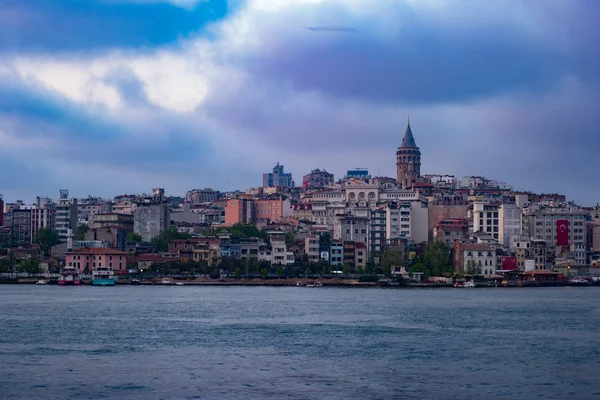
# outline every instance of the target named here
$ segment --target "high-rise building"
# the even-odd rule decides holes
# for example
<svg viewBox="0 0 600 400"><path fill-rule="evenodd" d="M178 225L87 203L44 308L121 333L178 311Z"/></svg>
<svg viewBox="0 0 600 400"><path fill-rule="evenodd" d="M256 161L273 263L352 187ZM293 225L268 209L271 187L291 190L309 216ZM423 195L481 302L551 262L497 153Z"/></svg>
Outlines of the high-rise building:
<svg viewBox="0 0 600 400"><path fill-rule="evenodd" d="M414 183L415 184L420 176L421 158L421 154L413 136L410 124L410 116L409 118L405 134L401 145L397 150L396 154L397 176L397 183L403 188L411 187Z"/></svg>
<svg viewBox="0 0 600 400"><path fill-rule="evenodd" d="M32 232L31 228L32 222L32 213L31 209L24 209L16 208L12 210L12 223L11 227L12 243L13 246L26 246L32 243Z"/></svg>
<svg viewBox="0 0 600 400"><path fill-rule="evenodd" d="M293 187L294 185L292 178L292 173L284 173L284 166L277 163L272 172L263 174L263 187Z"/></svg>
<svg viewBox="0 0 600 400"><path fill-rule="evenodd" d="M154 189L153 195L141 199L137 201L134 213L134 231L141 235L143 241L148 242L159 235L170 227L170 209L165 198L163 189Z"/></svg>
<svg viewBox="0 0 600 400"><path fill-rule="evenodd" d="M55 207L56 211L54 229L58 234L61 241L66 241L68 230L72 229L74 232L77 228L77 219L78 215L77 198L68 198L68 190L60 190L60 197Z"/></svg>

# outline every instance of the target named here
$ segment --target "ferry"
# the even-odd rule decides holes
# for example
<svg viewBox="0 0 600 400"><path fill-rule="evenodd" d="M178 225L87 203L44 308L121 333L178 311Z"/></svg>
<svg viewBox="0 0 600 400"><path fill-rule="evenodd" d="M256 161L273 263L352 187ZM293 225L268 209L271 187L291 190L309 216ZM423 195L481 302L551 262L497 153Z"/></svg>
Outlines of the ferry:
<svg viewBox="0 0 600 400"><path fill-rule="evenodd" d="M92 272L92 286L115 286L114 271L107 267L95 267Z"/></svg>
<svg viewBox="0 0 600 400"><path fill-rule="evenodd" d="M77 286L81 284L81 280L79 275L79 271L75 267L71 266L64 266L60 273L60 276L58 280L58 285L65 286Z"/></svg>

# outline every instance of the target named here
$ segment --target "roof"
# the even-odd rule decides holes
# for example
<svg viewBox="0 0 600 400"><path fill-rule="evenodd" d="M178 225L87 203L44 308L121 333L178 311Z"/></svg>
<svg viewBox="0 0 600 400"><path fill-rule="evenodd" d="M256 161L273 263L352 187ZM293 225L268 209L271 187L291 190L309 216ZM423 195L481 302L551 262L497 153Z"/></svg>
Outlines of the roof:
<svg viewBox="0 0 600 400"><path fill-rule="evenodd" d="M477 243L462 243L461 246L463 250L470 251L494 251L494 247L485 244Z"/></svg>
<svg viewBox="0 0 600 400"><path fill-rule="evenodd" d="M402 143L400 147L405 148L417 148L417 147L410 125L410 123L408 123Z"/></svg>
<svg viewBox="0 0 600 400"><path fill-rule="evenodd" d="M74 249L71 253L79 254L83 254L104 255L106 254L111 255L127 255L127 253L122 251L110 248L105 248L99 247L101 248L84 248Z"/></svg>

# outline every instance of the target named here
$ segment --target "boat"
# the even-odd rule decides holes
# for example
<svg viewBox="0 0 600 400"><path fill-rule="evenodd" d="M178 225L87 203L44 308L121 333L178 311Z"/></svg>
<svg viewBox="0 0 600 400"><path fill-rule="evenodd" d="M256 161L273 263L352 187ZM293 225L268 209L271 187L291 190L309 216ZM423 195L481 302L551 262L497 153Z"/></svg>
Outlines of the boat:
<svg viewBox="0 0 600 400"><path fill-rule="evenodd" d="M140 285L142 284L141 280L137 279L132 279L134 280L131 280L130 284L133 285Z"/></svg>
<svg viewBox="0 0 600 400"><path fill-rule="evenodd" d="M163 278L160 282L161 285L172 285L172 283L170 279L168 278Z"/></svg>
<svg viewBox="0 0 600 400"><path fill-rule="evenodd" d="M453 286L453 287L458 288L464 288L464 281L456 281Z"/></svg>
<svg viewBox="0 0 600 400"><path fill-rule="evenodd" d="M38 280L36 283L36 285L46 285L48 282L45 280Z"/></svg>
<svg viewBox="0 0 600 400"><path fill-rule="evenodd" d="M568 283L569 283L570 286L589 286L590 284L590 282L584 279L576 278L572 278L574 279L570 279Z"/></svg>
<svg viewBox="0 0 600 400"><path fill-rule="evenodd" d="M472 280L469 281L464 283L464 287L467 288L474 288L476 287L476 283Z"/></svg>
<svg viewBox="0 0 600 400"><path fill-rule="evenodd" d="M320 282L311 282L306 284L306 287L321 287L324 285Z"/></svg>
<svg viewBox="0 0 600 400"><path fill-rule="evenodd" d="M92 286L115 286L114 272L112 268L106 267L95 267L92 272Z"/></svg>
<svg viewBox="0 0 600 400"><path fill-rule="evenodd" d="M79 271L75 267L71 266L66 266L61 269L59 280L58 278L58 285L65 286L77 286L81 284L81 280L79 275Z"/></svg>
<svg viewBox="0 0 600 400"><path fill-rule="evenodd" d="M178 286L183 286L185 285L181 282L176 282L175 285Z"/></svg>

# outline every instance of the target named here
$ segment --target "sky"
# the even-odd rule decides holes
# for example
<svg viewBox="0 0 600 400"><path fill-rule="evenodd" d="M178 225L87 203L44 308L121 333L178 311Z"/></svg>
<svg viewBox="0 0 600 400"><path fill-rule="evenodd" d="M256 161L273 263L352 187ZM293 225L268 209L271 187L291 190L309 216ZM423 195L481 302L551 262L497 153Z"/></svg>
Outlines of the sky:
<svg viewBox="0 0 600 400"><path fill-rule="evenodd" d="M150 192L152 187L164 187L169 195L182 195L189 189L208 187L223 191L261 186L263 174L280 161L298 184L311 169L323 168L340 177L349 169L365 167L374 175L395 177L395 149L400 145L410 114L412 131L422 154L422 174L480 175L505 182L520 190L563 193L580 204L593 205L600 200L598 154L600 147L600 29L600 1L594 0L314 0L3 0L0 15L0 192L7 201L33 201L37 195L57 198L59 189L70 189L71 195L112 197L119 194ZM310 30L305 27L347 27L345 31Z"/></svg>

